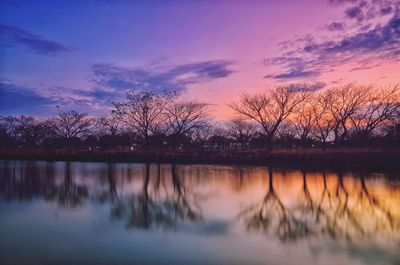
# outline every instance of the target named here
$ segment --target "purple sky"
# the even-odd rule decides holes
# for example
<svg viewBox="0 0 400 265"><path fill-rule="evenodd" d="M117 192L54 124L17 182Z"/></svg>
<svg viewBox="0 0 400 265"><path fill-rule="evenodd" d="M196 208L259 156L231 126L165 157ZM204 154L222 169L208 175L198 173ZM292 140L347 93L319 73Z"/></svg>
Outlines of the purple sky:
<svg viewBox="0 0 400 265"><path fill-rule="evenodd" d="M45 117L56 112L55 106L59 105L66 109L75 109L95 114L108 112L110 105L108 101L122 99L128 90L179 90L184 98L193 98L212 104L216 118L225 119L231 115L226 103L237 98L243 91L256 92L275 85L290 84L298 85L311 84L323 88L350 82L386 85L399 81L400 65L400 0L364 0L246 1L113 1L109 0L89 1L20 1L2 0L0 6L0 115L24 113Z"/></svg>

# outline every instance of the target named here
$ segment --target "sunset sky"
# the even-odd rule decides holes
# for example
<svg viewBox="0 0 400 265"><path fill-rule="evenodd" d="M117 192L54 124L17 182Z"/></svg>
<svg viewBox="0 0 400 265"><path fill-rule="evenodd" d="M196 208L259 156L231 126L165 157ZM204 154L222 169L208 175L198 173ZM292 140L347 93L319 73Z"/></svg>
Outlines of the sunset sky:
<svg viewBox="0 0 400 265"><path fill-rule="evenodd" d="M150 1L114 1L110 0L88 1L23 1L1 0L0 8L0 115L15 114L29 114L37 116L47 116L55 114L57 104L66 110L73 109L94 114L102 114L108 112L111 106L109 102L122 99L128 90L148 90L156 92L164 90L175 90L181 92L181 96L212 104L213 114L218 119L226 119L232 115L226 104L235 99L243 92L254 92L278 85L313 85L319 88L335 86L349 82L382 85L393 84L400 80L400 0L301 0L259 1L253 0L211 1Z"/></svg>

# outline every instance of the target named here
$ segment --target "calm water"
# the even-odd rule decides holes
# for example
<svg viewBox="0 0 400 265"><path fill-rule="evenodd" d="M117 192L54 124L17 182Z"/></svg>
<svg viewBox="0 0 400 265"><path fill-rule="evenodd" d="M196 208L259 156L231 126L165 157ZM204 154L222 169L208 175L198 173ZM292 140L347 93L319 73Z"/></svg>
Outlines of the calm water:
<svg viewBox="0 0 400 265"><path fill-rule="evenodd" d="M358 174L327 172L309 172L274 170L262 167L244 167L188 165L127 164L48 162L0 161L0 264L231 264L333 264L400 264L400 175L389 176L382 174Z"/></svg>

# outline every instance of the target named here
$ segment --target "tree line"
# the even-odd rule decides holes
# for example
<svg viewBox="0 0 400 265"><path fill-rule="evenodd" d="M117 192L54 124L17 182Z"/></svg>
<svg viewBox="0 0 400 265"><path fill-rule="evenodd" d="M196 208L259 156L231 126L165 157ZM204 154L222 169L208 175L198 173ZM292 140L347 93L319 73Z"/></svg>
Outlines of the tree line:
<svg viewBox="0 0 400 265"><path fill-rule="evenodd" d="M215 121L212 117L211 106L206 103L181 98L177 93L171 92L157 93L132 91L127 94L126 99L112 103L111 111L105 116L97 117L73 110L68 111L58 108L58 113L46 119L40 119L25 115L0 116L0 143L3 148L29 147L34 148L65 148L154 149L167 148L178 149L201 148L241 149L283 147L314 147L389 146L394 147L400 145L400 85L380 87L352 84L320 90L309 87L280 86L257 93L243 93L238 100L226 104L234 111L235 115L230 121Z"/></svg>

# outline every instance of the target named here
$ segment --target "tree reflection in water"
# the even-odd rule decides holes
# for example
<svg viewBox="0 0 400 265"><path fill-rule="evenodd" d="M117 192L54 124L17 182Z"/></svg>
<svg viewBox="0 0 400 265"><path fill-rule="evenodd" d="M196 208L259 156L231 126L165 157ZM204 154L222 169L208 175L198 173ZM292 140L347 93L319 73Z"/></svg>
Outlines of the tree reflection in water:
<svg viewBox="0 0 400 265"><path fill-rule="evenodd" d="M71 163L66 161L65 165L64 176L64 180L61 185L55 186L51 193L49 194L48 199L56 199L59 205L63 207L74 207L78 206L83 203L84 200L88 198L89 194L88 193L88 189L86 186L77 184L74 180L74 178L71 173Z"/></svg>
<svg viewBox="0 0 400 265"><path fill-rule="evenodd" d="M146 163L145 170L145 175L142 188L140 193L129 195L123 198L119 197L117 201L113 204L112 211L112 216L119 219L126 218L128 228L150 229L154 227L173 228L180 222L186 221L193 222L199 221L202 217L197 202L197 197L188 192L177 172L175 165L171 165L171 170L172 188L165 185L161 186L162 178L159 164L157 167L157 178L154 187L153 192L150 191L150 165ZM166 176L162 176L164 181Z"/></svg>
<svg viewBox="0 0 400 265"><path fill-rule="evenodd" d="M198 222L205 223L210 220L203 213L207 206L204 194L210 191L228 196L225 200L249 204L250 200L257 199L259 183L267 180L268 185L260 196L259 203L249 206L239 213L240 220L244 222L246 231L253 231L276 238L284 242L311 238L326 237L351 243L372 241L379 237L384 240L393 238L400 243L400 212L398 206L399 188L384 182L381 186L376 180L385 181L385 177L371 178L366 174L322 173L293 172L285 175L271 169L221 166L193 166L134 164L55 163L14 161L0 161L0 199L2 203L42 199L70 209L97 203L110 208L111 220L119 220L129 228L148 230L157 228L172 229ZM232 216L236 214L237 205L215 202L215 209L218 213L232 210ZM228 228L236 219L224 220Z"/></svg>
<svg viewBox="0 0 400 265"><path fill-rule="evenodd" d="M113 163L107 163L106 172L106 180L108 188L108 189L103 191L98 194L96 199L102 203L109 201L113 202L117 200L118 198L117 187L117 183L115 173L115 164Z"/></svg>
<svg viewBox="0 0 400 265"><path fill-rule="evenodd" d="M251 206L241 212L239 216L246 216L246 223L247 229L268 232L271 230L282 240L295 240L298 238L306 236L309 232L309 229L306 223L295 217L292 211L286 207L280 199L275 191L273 181L273 173L271 168L268 169L269 185L268 190L261 203Z"/></svg>
<svg viewBox="0 0 400 265"><path fill-rule="evenodd" d="M51 198L51 196L54 192L56 185L54 182L54 169L52 164L49 164L46 168L46 175L41 171L36 162L26 161L28 162L16 161L4 161L2 165L0 163L0 198L6 201L29 201L37 197Z"/></svg>
<svg viewBox="0 0 400 265"><path fill-rule="evenodd" d="M400 215L392 215L390 207L386 206L375 196L368 191L365 174L354 180L358 181L351 188L351 192L347 189L342 172L337 174L337 180L332 194L332 187L328 187L326 174L322 172L323 187L312 195L309 188L306 172L302 172L302 186L299 195L293 204L285 204L274 188L273 171L268 169L269 187L261 203L250 206L244 209L238 216L244 220L248 230L262 232L268 235L272 233L277 235L281 241L296 240L301 238L316 237L327 235L334 240L344 240L348 242L361 242L365 240L371 240L376 237L399 237L400 229Z"/></svg>

